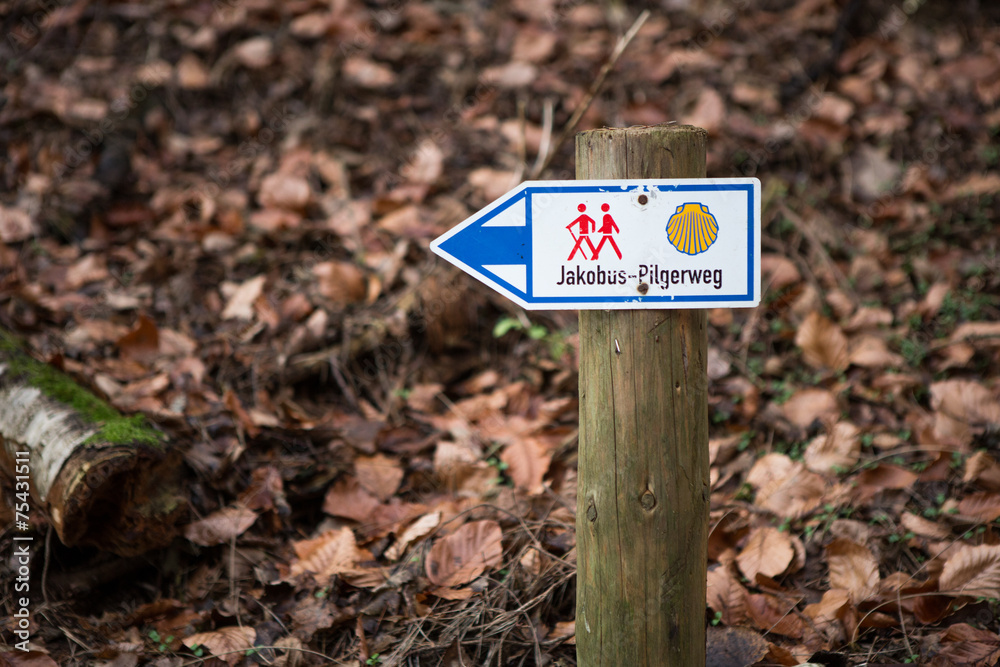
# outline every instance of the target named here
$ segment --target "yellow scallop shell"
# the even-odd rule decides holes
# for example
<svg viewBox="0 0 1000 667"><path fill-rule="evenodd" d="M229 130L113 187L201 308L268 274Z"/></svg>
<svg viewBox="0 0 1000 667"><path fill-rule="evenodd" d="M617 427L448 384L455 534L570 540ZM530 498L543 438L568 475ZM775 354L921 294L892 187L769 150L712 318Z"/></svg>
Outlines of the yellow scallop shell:
<svg viewBox="0 0 1000 667"><path fill-rule="evenodd" d="M676 249L685 254L695 255L705 251L714 243L718 235L718 223L706 205L698 203L685 203L677 207L676 211L669 220L666 229L669 241Z"/></svg>

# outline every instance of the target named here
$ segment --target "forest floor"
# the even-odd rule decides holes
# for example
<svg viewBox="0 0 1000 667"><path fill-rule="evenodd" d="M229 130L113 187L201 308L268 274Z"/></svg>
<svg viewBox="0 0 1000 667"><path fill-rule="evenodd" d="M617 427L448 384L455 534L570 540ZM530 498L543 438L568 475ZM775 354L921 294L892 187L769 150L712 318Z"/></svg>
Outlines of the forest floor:
<svg viewBox="0 0 1000 667"><path fill-rule="evenodd" d="M0 653L0 665L183 666L209 662L288 665L573 665L578 345L575 312L525 312L429 253L428 242L526 178L573 178L572 133L563 131L641 8L579 0L512 0L500 3L219 0L48 3L0 1L4 77L0 105L0 325L123 412L144 414L183 456L190 515L169 546L132 559L60 544L35 512L31 653ZM709 130L708 176L757 176L763 188L763 299L759 308L710 311L708 372L712 495L707 617L710 665L880 664L993 665L1000 659L1000 202L1000 10L989 2L783 0L714 2L670 0L652 10L574 130L683 121ZM9 530L0 541L2 605L13 614L16 568ZM0 622L4 645L14 647L16 618Z"/></svg>

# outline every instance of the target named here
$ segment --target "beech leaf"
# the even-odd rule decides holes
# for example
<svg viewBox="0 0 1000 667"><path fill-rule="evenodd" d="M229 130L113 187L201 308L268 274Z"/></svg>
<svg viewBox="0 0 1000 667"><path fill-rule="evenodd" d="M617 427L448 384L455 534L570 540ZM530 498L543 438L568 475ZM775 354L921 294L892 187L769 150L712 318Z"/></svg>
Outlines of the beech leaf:
<svg viewBox="0 0 1000 667"><path fill-rule="evenodd" d="M784 573L791 563L795 555L795 551L789 534L771 526L765 526L753 530L748 537L746 545L736 559L740 569L750 582L754 582L758 573L765 575L772 578Z"/></svg>
<svg viewBox="0 0 1000 667"><path fill-rule="evenodd" d="M358 549L353 532L350 528L344 527L339 529L329 530L315 538L293 543L293 548L299 559L291 564L290 573L294 576L307 572L312 572L318 582L334 575L355 571L359 562L372 559L369 551Z"/></svg>
<svg viewBox="0 0 1000 667"><path fill-rule="evenodd" d="M711 626L707 628L706 667L744 667L755 664L766 655L768 644L760 634L748 628L738 627L730 627L722 628Z"/></svg>
<svg viewBox="0 0 1000 667"><path fill-rule="evenodd" d="M939 583L940 590L943 594L993 598L1000 598L1000 545L965 546L946 561L941 573Z"/></svg>
<svg viewBox="0 0 1000 667"><path fill-rule="evenodd" d="M814 311L807 316L800 326L795 338L795 343L802 349L805 362L815 368L839 371L846 369L848 362L848 341L841 329L831 321Z"/></svg>
<svg viewBox="0 0 1000 667"><path fill-rule="evenodd" d="M450 587L467 583L478 577L485 571L498 565L502 558L502 532L498 522L491 520L484 520L466 523L453 533L437 541L428 554L426 564L426 572L431 582L441 587Z"/></svg>
<svg viewBox="0 0 1000 667"><path fill-rule="evenodd" d="M837 539L827 546L826 551L831 589L842 589L847 591L855 604L867 599L877 592L880 580L878 563L871 551L865 546L846 539Z"/></svg>
<svg viewBox="0 0 1000 667"><path fill-rule="evenodd" d="M818 436L812 440L805 451L803 459L807 467L815 472L827 473L850 468L858 462L861 450L860 433L859 428L848 422L841 422L834 425L827 434Z"/></svg>
<svg viewBox="0 0 1000 667"><path fill-rule="evenodd" d="M214 655L233 665L243 659L245 651L253 648L256 637L256 632L252 627L242 626L227 626L213 631L194 634L182 639L184 645L191 649L202 647L206 648Z"/></svg>
<svg viewBox="0 0 1000 667"><path fill-rule="evenodd" d="M355 469L358 481L363 488L384 502L390 499L395 493L404 476L404 472L398 460L390 458L380 453L370 457L364 456L358 457L355 461Z"/></svg>
<svg viewBox="0 0 1000 667"><path fill-rule="evenodd" d="M193 522L186 527L184 533L187 539L202 546L212 546L227 543L247 530L254 524L258 516L257 512L242 506L234 506L221 509L198 521Z"/></svg>
<svg viewBox="0 0 1000 667"><path fill-rule="evenodd" d="M540 493L543 489L543 478L548 469L551 457L546 451L542 443L536 439L528 437L520 437L506 447L500 457L502 461L508 464L508 473L516 486L530 493Z"/></svg>

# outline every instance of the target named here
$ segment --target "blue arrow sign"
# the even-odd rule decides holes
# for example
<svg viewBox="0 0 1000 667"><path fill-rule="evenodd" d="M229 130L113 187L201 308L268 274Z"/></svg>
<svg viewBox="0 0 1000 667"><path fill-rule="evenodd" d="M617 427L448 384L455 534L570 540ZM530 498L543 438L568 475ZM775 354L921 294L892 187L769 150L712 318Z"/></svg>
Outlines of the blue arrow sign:
<svg viewBox="0 0 1000 667"><path fill-rule="evenodd" d="M760 182L756 179L629 180L525 182L431 243L432 251L527 309L599 309L753 307L760 302Z"/></svg>

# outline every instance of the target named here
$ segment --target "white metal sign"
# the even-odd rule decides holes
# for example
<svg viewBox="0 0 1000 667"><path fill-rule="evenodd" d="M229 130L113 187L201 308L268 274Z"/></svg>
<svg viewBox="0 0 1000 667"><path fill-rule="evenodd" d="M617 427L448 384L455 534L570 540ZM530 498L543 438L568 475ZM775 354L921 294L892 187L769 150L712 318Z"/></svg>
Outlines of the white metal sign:
<svg viewBox="0 0 1000 667"><path fill-rule="evenodd" d="M431 243L432 251L527 309L603 309L755 307L760 301L760 181L754 178L625 180L525 182Z"/></svg>

